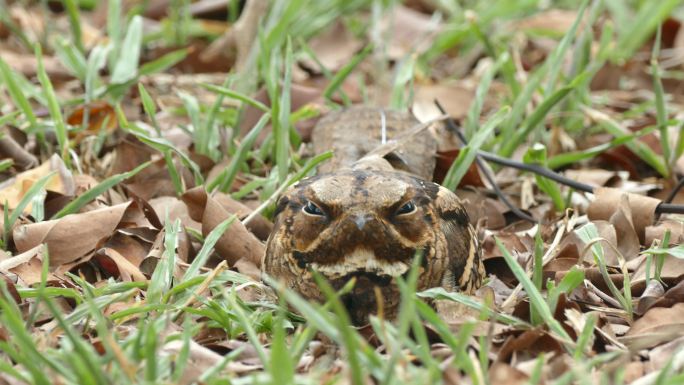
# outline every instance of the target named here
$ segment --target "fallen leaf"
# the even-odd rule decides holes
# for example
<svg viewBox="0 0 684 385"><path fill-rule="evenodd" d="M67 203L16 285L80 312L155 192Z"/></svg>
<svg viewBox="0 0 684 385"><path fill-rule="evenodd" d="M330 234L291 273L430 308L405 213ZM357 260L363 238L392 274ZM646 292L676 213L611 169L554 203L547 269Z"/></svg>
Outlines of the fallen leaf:
<svg viewBox="0 0 684 385"><path fill-rule="evenodd" d="M619 338L619 341L627 345L630 349L637 350L649 348L656 346L668 341L684 336L684 303L679 303L670 308L655 307L648 310L642 318L636 320L625 336Z"/></svg>
<svg viewBox="0 0 684 385"><path fill-rule="evenodd" d="M144 282L148 280L141 272L138 267L114 249L104 247L98 253L98 258L109 258L116 265L120 279L125 282L129 282L133 281Z"/></svg>
<svg viewBox="0 0 684 385"><path fill-rule="evenodd" d="M50 266L55 267L67 263L75 261L96 249L105 239L110 237L123 217L131 202L79 214L71 214L57 220L52 220L33 224L21 225L14 230L13 237L18 251L23 252L43 243L47 244L50 257Z"/></svg>
<svg viewBox="0 0 684 385"><path fill-rule="evenodd" d="M349 62L352 57L363 47L363 42L355 38L346 27L342 20L337 20L323 32L317 35L309 42L309 46L314 53L318 61L328 70L332 72L336 72ZM320 73L320 69L317 63L311 59L307 58L300 63L307 68Z"/></svg>
<svg viewBox="0 0 684 385"><path fill-rule="evenodd" d="M628 198L628 204L631 211L635 229L641 241L645 240L645 228L653 224L655 216L655 209L661 201L657 199L631 193L626 193L616 189L610 188L602 187L594 190L595 199L588 208L587 213L590 219L594 220L598 219L607 220L616 212L621 201L621 195L626 195Z"/></svg>
<svg viewBox="0 0 684 385"><path fill-rule="evenodd" d="M66 167L61 158L55 154L47 161L37 167L19 174L15 177L8 180L0 184L0 204L5 204L6 201L9 209L16 208L29 189L41 178L55 171L55 173L46 184L45 190L55 192L64 195L74 195L75 191L75 184L71 173ZM32 206L30 203L23 211L24 214L30 214Z"/></svg>
<svg viewBox="0 0 684 385"><path fill-rule="evenodd" d="M219 255L227 261L231 267L235 265L237 261L243 258L251 262L257 266L260 266L262 257L264 253L264 245L238 221L234 221L233 223L221 237L215 247ZM229 218L232 213L228 212L224 207L211 196L207 194L203 187L199 187L188 191L181 197L186 204L191 218L198 222L202 223L202 232L204 236L208 235L215 227L225 220Z"/></svg>

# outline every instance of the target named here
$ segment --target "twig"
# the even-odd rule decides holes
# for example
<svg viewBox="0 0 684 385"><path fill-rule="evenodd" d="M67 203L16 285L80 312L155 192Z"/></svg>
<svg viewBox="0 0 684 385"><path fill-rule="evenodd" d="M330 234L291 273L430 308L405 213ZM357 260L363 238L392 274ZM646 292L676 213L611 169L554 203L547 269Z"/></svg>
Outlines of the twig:
<svg viewBox="0 0 684 385"><path fill-rule="evenodd" d="M518 217L533 223L538 223L534 218L523 212L510 201L497 184L493 175L490 169L486 163L482 161L481 154L479 151L475 159L477 165L483 173L485 177L492 186L496 194L507 207ZM464 146L467 145L467 140L459 128L451 117L448 117L446 121L447 123L447 127L453 131L459 138ZM443 115L446 115L446 112L438 101L434 100L436 105Z"/></svg>
<svg viewBox="0 0 684 385"><path fill-rule="evenodd" d="M668 196L662 201L665 203L671 203L674 199L678 193L684 186L684 177L680 178L677 184L672 190Z"/></svg>
<svg viewBox="0 0 684 385"><path fill-rule="evenodd" d="M480 150L476 159L481 158L491 162L525 171L528 171L540 175L572 188L579 191L590 193L594 193L594 187L590 185L579 182L563 176L549 169L533 164L528 164L501 157L495 154ZM684 214L684 205L671 204L667 201L663 201L656 207L655 212L657 214L669 213ZM450 116L446 123L451 127L456 127L455 132L460 135L458 127ZM440 110L441 108L437 102L435 102ZM680 184L684 183L680 181Z"/></svg>

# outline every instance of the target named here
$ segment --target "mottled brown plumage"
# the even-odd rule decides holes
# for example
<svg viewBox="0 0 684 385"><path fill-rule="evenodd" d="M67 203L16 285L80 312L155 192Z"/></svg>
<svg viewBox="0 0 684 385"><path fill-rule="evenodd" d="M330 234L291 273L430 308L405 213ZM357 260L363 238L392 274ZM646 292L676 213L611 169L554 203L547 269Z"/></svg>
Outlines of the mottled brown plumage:
<svg viewBox="0 0 684 385"><path fill-rule="evenodd" d="M353 277L357 279L354 289L342 299L354 322L362 325L379 307L375 286L379 289L386 318L393 318L398 311L399 291L393 277L407 275L416 253L422 254L418 283L418 291L440 286L450 290L470 291L479 286L484 275L476 234L458 197L446 188L420 178L413 174L430 175L434 166L434 140L426 133L400 147L389 159L392 166L399 164L404 171L397 171L388 166L354 167L354 162L379 145L380 110L358 107L346 111L330 114L314 130L314 147L319 150L333 148L340 155L326 173L303 180L291 188L279 199L274 229L269 238L262 268L264 272L309 299L323 301L323 297L314 281L311 271L317 271L329 280L335 289L339 289ZM417 123L411 115L387 110L385 117L390 138L413 127ZM367 137L357 146L338 131L359 139L362 132Z"/></svg>

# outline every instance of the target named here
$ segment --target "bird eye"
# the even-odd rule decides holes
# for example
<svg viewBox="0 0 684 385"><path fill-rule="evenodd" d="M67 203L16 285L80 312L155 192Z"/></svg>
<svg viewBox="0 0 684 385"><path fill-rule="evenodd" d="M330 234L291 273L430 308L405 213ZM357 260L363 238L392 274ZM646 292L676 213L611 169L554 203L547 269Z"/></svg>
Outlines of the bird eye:
<svg viewBox="0 0 684 385"><path fill-rule="evenodd" d="M416 206L415 205L412 201L409 201L403 205L396 211L396 215L410 214L416 210Z"/></svg>
<svg viewBox="0 0 684 385"><path fill-rule="evenodd" d="M316 205L312 202L311 201L307 201L306 205L302 209L305 213L316 216L323 216L324 214L322 210Z"/></svg>

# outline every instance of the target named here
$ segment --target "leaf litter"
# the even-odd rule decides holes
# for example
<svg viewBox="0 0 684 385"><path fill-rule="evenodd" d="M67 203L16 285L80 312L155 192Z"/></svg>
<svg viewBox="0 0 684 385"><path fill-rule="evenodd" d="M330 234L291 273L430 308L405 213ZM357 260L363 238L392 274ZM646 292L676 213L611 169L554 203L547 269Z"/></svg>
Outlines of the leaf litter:
<svg viewBox="0 0 684 385"><path fill-rule="evenodd" d="M242 9L226 1L219 7L198 2L178 13L167 1L155 1L140 14L147 45L140 63L125 62L123 42L135 41L131 25L121 12L136 12L127 1L72 9L73 3L3 4L0 26L1 173L0 200L4 210L0 277L0 383L81 383L90 376L131 383L145 380L180 384L265 381L296 373L296 382L383 383L681 383L684 366L684 222L681 215L661 211L662 203L683 203L684 145L680 111L682 25L675 3L607 6L592 1L585 12L560 7L507 10L503 4L472 4L472 9L419 0L389 6L371 2L322 2L305 7L247 0ZM514 167L467 165L457 190L479 231L488 280L474 296L432 289L404 300L415 311L394 323L377 320L358 330L339 324L340 315L261 281L260 266L265 240L272 229L273 199L291 178L278 172L276 144L287 138L288 171L297 176L313 154L308 142L316 120L341 104L360 103L408 108L424 123L442 115L433 101L438 100L470 138L503 106L512 106L508 118L517 131L530 126L529 134L509 158L523 164L536 143L543 143L546 158L533 161L593 188L593 195L557 185L558 198L545 180ZM53 153L63 144L45 93L35 78L41 70L31 44L43 44L43 67L54 87L68 130L66 160ZM444 123L429 127L440 143L435 181L442 182L463 149L461 141ZM267 110L271 115L227 185L208 192L209 183L220 178ZM522 221L495 193L486 171L511 202L532 216L537 223ZM559 104L551 93L568 83L583 70L590 74ZM505 121L481 149L496 152L505 147ZM629 36L628 23L643 22L643 32ZM117 64L132 71L114 83ZM551 110L535 121L535 113L551 102ZM494 71L490 85L482 87L488 71ZM650 64L663 68L655 79ZM218 68L232 73L204 73ZM290 64L291 80L282 75Z"/></svg>

